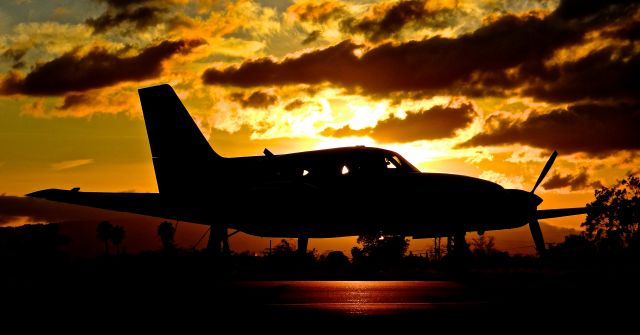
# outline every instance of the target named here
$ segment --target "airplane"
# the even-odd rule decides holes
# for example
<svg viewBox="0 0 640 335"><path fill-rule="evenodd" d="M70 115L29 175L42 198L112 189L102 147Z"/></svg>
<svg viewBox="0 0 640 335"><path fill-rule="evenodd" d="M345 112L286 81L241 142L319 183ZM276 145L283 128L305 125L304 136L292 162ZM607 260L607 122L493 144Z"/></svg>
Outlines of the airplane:
<svg viewBox="0 0 640 335"><path fill-rule="evenodd" d="M217 254L229 252L228 238L237 232L263 237L298 238L299 251L305 252L309 238L331 238L369 234L410 236L414 238L456 237L453 241L464 241L465 233L517 228L528 224L538 253L543 255L545 244L538 220L587 213L587 207L537 210L543 200L534 193L553 165L558 152L553 152L531 190L507 189L496 183L463 175L421 172L398 153L380 148L360 146L328 149L275 155L265 148L264 155L227 158L216 153L203 135L170 85L164 84L138 89L159 193L127 193L81 192L77 187L71 190L49 189L33 192L26 196L60 202L202 224L210 226L208 249ZM228 235L228 228L236 231Z"/></svg>

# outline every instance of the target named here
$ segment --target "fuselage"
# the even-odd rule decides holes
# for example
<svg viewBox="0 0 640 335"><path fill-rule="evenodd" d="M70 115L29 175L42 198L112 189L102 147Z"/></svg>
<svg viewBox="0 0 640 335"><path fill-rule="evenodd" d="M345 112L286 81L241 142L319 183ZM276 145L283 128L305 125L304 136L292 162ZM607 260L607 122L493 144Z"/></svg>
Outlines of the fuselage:
<svg viewBox="0 0 640 335"><path fill-rule="evenodd" d="M217 159L209 163L210 178L174 191L168 196L160 192L168 204L173 204L182 220L207 224L221 224L256 236L293 237L333 237L359 235L365 232L423 237L446 236L462 231L484 231L518 227L527 223L530 198L528 193L520 190L506 190L498 184L481 179L452 174L422 173L397 153L379 148L349 147L280 155Z"/></svg>

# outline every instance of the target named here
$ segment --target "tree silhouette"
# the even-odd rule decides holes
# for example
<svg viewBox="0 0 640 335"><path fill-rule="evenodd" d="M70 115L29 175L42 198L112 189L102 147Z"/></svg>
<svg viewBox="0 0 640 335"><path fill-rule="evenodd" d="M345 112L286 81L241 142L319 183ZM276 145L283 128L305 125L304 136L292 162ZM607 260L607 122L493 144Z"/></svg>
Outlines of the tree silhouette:
<svg viewBox="0 0 640 335"><path fill-rule="evenodd" d="M586 206L593 208L582 225L585 229L584 233L587 239L595 243L599 251L604 254L613 255L619 254L625 250L640 250L640 178L632 175L621 180L609 187L603 187L595 191L596 200Z"/></svg>
<svg viewBox="0 0 640 335"><path fill-rule="evenodd" d="M402 236L394 235L377 235L362 235L358 237L357 242L358 244L362 245L362 248L355 247L351 250L354 263L362 262L386 266L395 264L403 258L409 246L409 241Z"/></svg>
<svg viewBox="0 0 640 335"><path fill-rule="evenodd" d="M494 241L494 237L492 236L481 235L477 238L473 238L471 242L472 254L477 257L484 257L492 254L496 252Z"/></svg>
<svg viewBox="0 0 640 335"><path fill-rule="evenodd" d="M112 230L111 233L110 239L112 243L116 249L116 253L120 254L120 245L124 239L125 237L125 230L122 226L118 225L115 225Z"/></svg>
<svg viewBox="0 0 640 335"><path fill-rule="evenodd" d="M175 235L175 229L172 223L167 221L163 221L163 222L159 224L157 232L159 236L162 243L162 247L164 251L169 251L175 249L175 243L174 239Z"/></svg>
<svg viewBox="0 0 640 335"><path fill-rule="evenodd" d="M112 232L114 228L112 224L108 221L104 221L100 222L97 226L96 230L97 234L97 239L104 242L105 248L105 255L109 255L109 241L111 240Z"/></svg>
<svg viewBox="0 0 640 335"><path fill-rule="evenodd" d="M279 244L275 246L272 250L272 254L275 256L287 256L294 255L295 253L295 243L292 247L292 244L287 240L286 239L282 239Z"/></svg>
<svg viewBox="0 0 640 335"><path fill-rule="evenodd" d="M327 270L340 271L345 271L349 269L351 264L347 256L341 251L332 251L325 256L322 261L325 266Z"/></svg>

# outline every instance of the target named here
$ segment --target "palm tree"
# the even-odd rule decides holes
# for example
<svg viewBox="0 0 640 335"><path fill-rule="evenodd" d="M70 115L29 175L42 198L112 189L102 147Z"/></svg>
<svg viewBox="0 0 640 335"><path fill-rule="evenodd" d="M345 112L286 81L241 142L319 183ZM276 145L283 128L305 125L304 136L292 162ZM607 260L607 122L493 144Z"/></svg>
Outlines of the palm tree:
<svg viewBox="0 0 640 335"><path fill-rule="evenodd" d="M125 231L123 227L119 225L115 225L112 230L111 234L110 239L112 243L115 247L116 249L116 253L120 254L120 245L124 239L125 237Z"/></svg>
<svg viewBox="0 0 640 335"><path fill-rule="evenodd" d="M109 255L109 241L111 238L113 229L114 229L113 225L108 221L107 222L106 220L99 223L96 230L97 232L97 239L104 242L105 244L105 255Z"/></svg>
<svg viewBox="0 0 640 335"><path fill-rule="evenodd" d="M175 237L175 228L171 223L167 221L163 221L158 227L158 234L161 240L163 246L163 250L167 251L172 250L175 246L174 235Z"/></svg>

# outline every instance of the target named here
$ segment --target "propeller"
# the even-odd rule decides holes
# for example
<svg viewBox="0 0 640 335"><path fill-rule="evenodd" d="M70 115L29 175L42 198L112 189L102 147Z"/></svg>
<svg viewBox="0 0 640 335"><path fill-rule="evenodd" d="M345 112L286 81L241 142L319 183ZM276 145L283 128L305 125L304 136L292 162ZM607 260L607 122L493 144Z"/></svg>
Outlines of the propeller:
<svg viewBox="0 0 640 335"><path fill-rule="evenodd" d="M541 183L546 176L553 164L558 154L555 150L551 155L544 167L533 188L530 193L534 193L537 188Z"/></svg>
<svg viewBox="0 0 640 335"><path fill-rule="evenodd" d="M529 226L535 245L537 251L539 255L543 255L545 251L545 245L539 222L538 221L536 213L534 212L531 217L529 222ZM533 194L537 188L541 183L544 179L551 168L558 154L555 150L551 155L540 174L533 188L530 193ZM540 204L538 203L536 206Z"/></svg>

